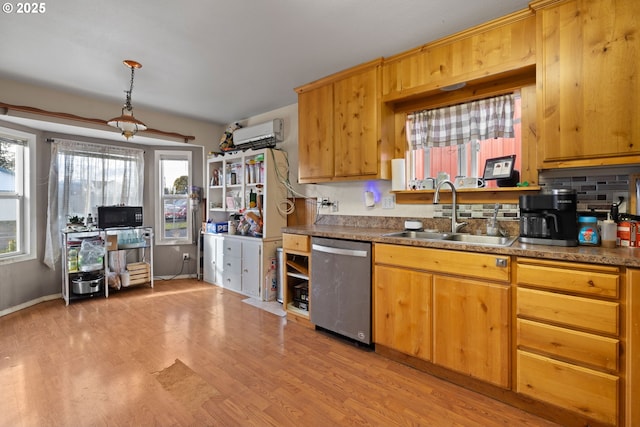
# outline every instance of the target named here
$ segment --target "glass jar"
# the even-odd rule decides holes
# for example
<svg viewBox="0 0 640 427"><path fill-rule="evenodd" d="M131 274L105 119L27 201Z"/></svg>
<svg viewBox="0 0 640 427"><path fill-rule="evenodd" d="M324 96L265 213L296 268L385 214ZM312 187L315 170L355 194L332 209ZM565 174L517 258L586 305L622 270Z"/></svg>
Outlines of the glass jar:
<svg viewBox="0 0 640 427"><path fill-rule="evenodd" d="M581 245L586 245L595 246L599 245L600 241L598 228L597 223L597 218L588 216L582 216L578 218L578 243Z"/></svg>

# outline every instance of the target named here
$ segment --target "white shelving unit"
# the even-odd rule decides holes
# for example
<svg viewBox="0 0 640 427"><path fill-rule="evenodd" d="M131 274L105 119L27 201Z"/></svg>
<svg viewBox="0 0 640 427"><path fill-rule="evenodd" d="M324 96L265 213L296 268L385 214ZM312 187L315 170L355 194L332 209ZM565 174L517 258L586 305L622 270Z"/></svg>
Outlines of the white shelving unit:
<svg viewBox="0 0 640 427"><path fill-rule="evenodd" d="M250 211L262 217L262 235L258 236L231 235L223 233L212 236L205 233L203 245L203 259L204 280L240 293L264 300L275 299L275 294L271 292L269 279L273 273L273 267L276 256L276 248L281 246L281 230L286 224L286 214L278 209L286 200L287 194L285 186L281 181L288 173L287 157L284 151L269 148L219 155L208 159L207 166L208 185L206 191L207 220L214 222L226 222L231 214Z"/></svg>

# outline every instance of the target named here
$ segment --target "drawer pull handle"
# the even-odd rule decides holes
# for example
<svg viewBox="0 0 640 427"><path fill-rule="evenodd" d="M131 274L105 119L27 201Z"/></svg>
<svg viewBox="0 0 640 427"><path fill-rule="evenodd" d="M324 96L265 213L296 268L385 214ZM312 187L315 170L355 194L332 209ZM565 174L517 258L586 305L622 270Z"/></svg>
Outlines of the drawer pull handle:
<svg viewBox="0 0 640 427"><path fill-rule="evenodd" d="M594 287L595 285L593 281L591 280L588 281L588 286L590 287Z"/></svg>

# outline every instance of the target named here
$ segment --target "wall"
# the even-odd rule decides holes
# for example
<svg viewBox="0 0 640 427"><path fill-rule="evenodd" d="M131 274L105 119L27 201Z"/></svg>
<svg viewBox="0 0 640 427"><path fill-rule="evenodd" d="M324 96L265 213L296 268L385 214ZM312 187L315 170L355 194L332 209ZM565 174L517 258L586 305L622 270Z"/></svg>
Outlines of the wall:
<svg viewBox="0 0 640 427"><path fill-rule="evenodd" d="M36 157L37 166L36 175L36 210L37 260L0 265L0 316L46 299L61 298L61 270L50 270L42 262L44 251L50 146L44 140L48 137L56 137L117 145L131 143L101 140L65 134L47 133L4 121L0 114L0 126L37 134ZM110 118L120 112L121 105L37 86L0 78L0 102L90 117ZM136 116L142 118L149 127L195 136L195 140L186 145L181 143L177 148L193 150L194 185L203 186L205 153L215 149L226 126L178 117L167 113L136 107ZM180 271L182 252L189 252L195 260L196 245L164 246L154 248L154 274L161 276L173 276ZM153 192L150 187L154 177L153 154L156 149L172 149L166 146L146 146L139 146L145 149L145 185L144 208L148 218L154 210ZM196 263L192 260L181 274L195 274ZM61 119L57 123L70 124Z"/></svg>
<svg viewBox="0 0 640 427"><path fill-rule="evenodd" d="M330 208L322 208L319 213L330 215L352 215L410 217L433 217L434 210L432 205L397 205L392 209L382 209L381 197L391 195L391 181L381 180L361 181L324 184L298 184L298 112L297 103L259 115L238 122L243 126L256 124L277 118L282 118L284 122L285 137L283 142L276 147L287 152L290 166L289 178L294 190L302 195L313 198L322 197L327 197L332 201L338 201L338 212L332 212ZM372 209L364 206L364 192L367 190L373 191L376 196L376 204Z"/></svg>

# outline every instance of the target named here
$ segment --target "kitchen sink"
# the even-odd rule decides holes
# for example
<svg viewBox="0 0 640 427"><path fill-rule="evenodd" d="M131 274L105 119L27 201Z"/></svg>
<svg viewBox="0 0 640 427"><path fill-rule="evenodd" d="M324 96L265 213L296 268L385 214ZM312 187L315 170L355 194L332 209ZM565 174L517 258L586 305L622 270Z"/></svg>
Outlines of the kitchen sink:
<svg viewBox="0 0 640 427"><path fill-rule="evenodd" d="M407 230L403 231L389 233L382 235L385 237L391 237L431 241L443 241L471 245L502 247L509 247L517 238L517 236L511 237L479 235L460 233L450 233L423 231L410 231Z"/></svg>
<svg viewBox="0 0 640 427"><path fill-rule="evenodd" d="M404 231L394 232L382 235L385 237L394 237L414 239L431 240L444 240L453 235L450 233L435 232L425 231L412 231L406 230Z"/></svg>
<svg viewBox="0 0 640 427"><path fill-rule="evenodd" d="M503 247L510 246L517 238L517 236L511 237L496 236L482 235L464 234L460 234L456 233L449 236L443 240L449 241L475 245L494 246L498 246Z"/></svg>

